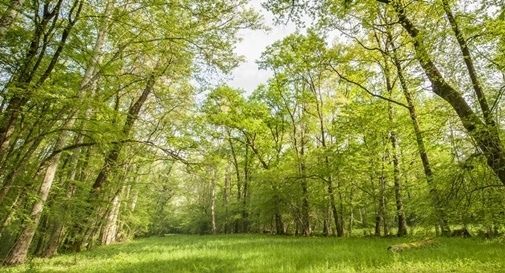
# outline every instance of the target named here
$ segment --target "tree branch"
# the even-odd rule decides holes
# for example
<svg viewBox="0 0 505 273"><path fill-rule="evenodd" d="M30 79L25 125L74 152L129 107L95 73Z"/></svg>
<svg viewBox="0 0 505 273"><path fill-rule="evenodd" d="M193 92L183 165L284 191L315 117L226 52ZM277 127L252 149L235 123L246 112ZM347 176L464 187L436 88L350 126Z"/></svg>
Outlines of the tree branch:
<svg viewBox="0 0 505 273"><path fill-rule="evenodd" d="M355 85L367 93L372 96L395 104L405 108L408 109L410 108L405 104L388 98L374 93L367 88L361 84L350 79L340 73L333 65L329 64L330 69L333 71L342 79L347 82Z"/></svg>

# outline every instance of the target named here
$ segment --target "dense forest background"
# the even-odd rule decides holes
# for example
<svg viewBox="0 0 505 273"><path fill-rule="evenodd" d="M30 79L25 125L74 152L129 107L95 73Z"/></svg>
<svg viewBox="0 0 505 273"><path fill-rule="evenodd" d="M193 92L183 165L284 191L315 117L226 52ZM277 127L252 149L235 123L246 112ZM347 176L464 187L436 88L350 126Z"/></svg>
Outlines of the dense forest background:
<svg viewBox="0 0 505 273"><path fill-rule="evenodd" d="M76 251L138 237L171 233L259 233L340 236L388 236L432 232L441 235L478 235L490 237L503 233L505 221L505 149L503 144L505 75L505 3L500 0L355 0L269 0L263 4L282 23L289 19L298 23L301 31L269 46L258 61L262 68L273 72L273 77L250 94L218 82L242 60L233 54L241 30L266 28L257 12L250 8L247 0L0 0L0 255L6 264L23 263L29 255L49 257L63 251Z"/></svg>

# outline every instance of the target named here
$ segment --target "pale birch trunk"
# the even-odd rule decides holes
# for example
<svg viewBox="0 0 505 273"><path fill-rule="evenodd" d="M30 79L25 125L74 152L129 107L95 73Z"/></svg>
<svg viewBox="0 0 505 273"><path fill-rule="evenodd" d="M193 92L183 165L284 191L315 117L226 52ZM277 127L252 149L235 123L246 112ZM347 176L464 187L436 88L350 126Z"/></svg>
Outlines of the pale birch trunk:
<svg viewBox="0 0 505 273"><path fill-rule="evenodd" d="M216 175L213 175L215 176L211 178L210 192L211 202L211 223L212 233L215 234L217 233L216 216Z"/></svg>
<svg viewBox="0 0 505 273"><path fill-rule="evenodd" d="M102 245L108 245L116 241L118 227L117 223L119 215L121 200L121 192L119 191L115 195L111 203L111 207L109 211L106 216L105 223L102 228L102 232L100 240Z"/></svg>

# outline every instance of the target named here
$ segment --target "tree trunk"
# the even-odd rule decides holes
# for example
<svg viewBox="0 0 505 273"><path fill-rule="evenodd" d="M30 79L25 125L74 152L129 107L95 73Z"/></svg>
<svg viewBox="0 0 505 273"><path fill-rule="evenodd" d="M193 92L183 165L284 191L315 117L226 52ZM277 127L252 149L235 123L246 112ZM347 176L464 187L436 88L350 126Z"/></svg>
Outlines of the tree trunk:
<svg viewBox="0 0 505 273"><path fill-rule="evenodd" d="M322 211L323 217L323 228L322 232L323 236L328 236L329 234L330 226L328 217L329 219L329 213L328 206L326 205L323 209L323 213Z"/></svg>
<svg viewBox="0 0 505 273"><path fill-rule="evenodd" d="M134 104L130 106L125 123L122 130L122 136L127 137L129 136L134 124L137 119L141 109L143 105L152 91L155 83L155 79L154 75L150 75L148 79L145 87L139 98L135 102ZM123 145L124 144L120 142L116 142L105 158L105 161L101 169L92 186L91 194L97 194L107 180L110 172L117 162Z"/></svg>
<svg viewBox="0 0 505 273"><path fill-rule="evenodd" d="M118 227L117 223L120 209L121 199L121 190L117 191L112 200L110 208L105 219L105 223L103 227L102 226L102 231L100 241L102 245L108 245L116 241L118 231Z"/></svg>
<svg viewBox="0 0 505 273"><path fill-rule="evenodd" d="M392 150L393 177L394 183L394 188L396 209L398 230L397 231L397 236L403 236L407 235L407 230L406 221L403 204L402 190L400 176L400 171L398 155L397 140L397 136L395 130L390 130L389 135L390 135L389 139L391 144ZM392 100L393 85L391 82L391 73L389 63L386 55L388 53L388 49L386 49L386 54L383 53L384 61L384 71L386 83L386 88L390 97ZM388 102L388 118L391 125L395 124L394 123L394 115L393 108L391 102Z"/></svg>
<svg viewBox="0 0 505 273"><path fill-rule="evenodd" d="M308 187L306 175L305 154L305 139L304 135L305 127L301 131L300 143L301 147L300 146L299 170L301 178L300 180L300 184L302 192L302 196L301 219L302 223L301 229L303 236L311 236L310 218L310 214L309 216L310 210L308 192Z"/></svg>
<svg viewBox="0 0 505 273"><path fill-rule="evenodd" d="M58 166L61 153L59 153L47 161L47 167L45 167L45 172L42 183L37 195L37 199L33 205L31 211L28 221L22 229L19 236L4 263L8 265L11 265L23 263L27 257L29 248L41 217L44 206L51 189ZM57 150L61 149L66 141L67 133L63 133L57 139L53 150Z"/></svg>
<svg viewBox="0 0 505 273"><path fill-rule="evenodd" d="M106 183L111 171L116 166L121 151L124 144L124 142L119 141L114 144L105 157L104 163L95 180L90 191L87 202L88 203L88 207L85 213L85 218L84 223L82 223L76 227L76 231L79 237L74 243L74 247L76 250L80 250L91 235L92 229L90 229L92 219L94 219L93 215L95 215L96 210L93 206L93 204L98 198L102 188ZM141 94L137 99L130 107L128 111L127 117L122 129L122 137L127 138L133 128L133 126L139 115L143 105L153 90L155 82L155 78L154 74L151 74L148 79L144 88Z"/></svg>
<svg viewBox="0 0 505 273"><path fill-rule="evenodd" d="M8 174L4 178L3 184L0 189L0 204L2 204L10 191L15 184L16 179L18 175L22 172L25 167L29 162L29 159L36 150L40 144L42 139L40 138L32 143L25 153L21 157L21 151L17 154L13 165L10 169Z"/></svg>
<svg viewBox="0 0 505 273"><path fill-rule="evenodd" d="M378 237L381 235L382 218L380 213L379 209L378 209L375 216L375 222L374 235Z"/></svg>
<svg viewBox="0 0 505 273"><path fill-rule="evenodd" d="M416 53L416 57L424 71L432 86L433 92L450 104L459 117L463 125L469 134L475 141L487 159L487 164L493 171L501 182L505 185L505 153L498 132L494 126L483 123L476 113L470 107L461 94L448 83L442 75L430 57L424 45L420 36L420 32L407 16L404 7L396 1L392 2L400 23L412 39ZM485 100L479 100L481 104ZM483 99L485 94L481 94Z"/></svg>
<svg viewBox="0 0 505 273"><path fill-rule="evenodd" d="M243 193L242 202L242 232L246 232L246 234L249 230L249 213L248 209L249 189L250 172L249 163L250 165L249 145L246 144L245 147L244 169Z"/></svg>
<svg viewBox="0 0 505 273"><path fill-rule="evenodd" d="M442 233L444 236L450 234L450 229L447 220L447 216L445 211L442 207L438 191L436 187L430 162L426 150L422 133L417 116L416 110L413 99L404 76L402 67L395 48L395 44L391 44L393 51L393 59L397 72L403 94L407 102L409 113L415 133L419 156L420 156L424 172L430 191L430 195L437 220L442 229ZM389 38L391 43L393 43L391 35Z"/></svg>
<svg viewBox="0 0 505 273"><path fill-rule="evenodd" d="M5 262L5 263L10 264L23 263L27 256L28 250L39 222L42 211L54 181L55 175L60 161L61 153L58 153L48 160L42 184L38 194L39 200L37 200L33 206L29 224L23 229L11 252ZM95 71L98 64L98 59L94 59L87 68L77 95L79 98L83 95L86 85L90 83L93 75L90 71ZM69 135L68 131L62 131L57 139L53 151L60 151L68 141ZM105 28L102 28L99 35L93 52L93 56L97 56L103 45L105 33ZM69 128L73 127L75 122L74 115L70 114L67 121L63 127L65 128ZM76 19L79 15L81 6L83 2L79 2L78 12L77 10ZM57 230L58 236L62 229L58 227ZM75 22L69 22L70 29ZM66 38L62 42L64 45ZM53 68L48 68L47 72ZM57 60L59 56L55 55ZM74 4L78 4L77 0ZM106 15L108 14L106 9Z"/></svg>
<svg viewBox="0 0 505 273"><path fill-rule="evenodd" d="M35 84L33 82L34 76L39 69L42 60L46 55L46 50L49 43L48 37L54 35L54 24L49 27L48 33L45 32L51 20L55 22L59 20L60 9L63 1L59 0L51 10L49 7L49 2L44 3L44 11L41 19L36 23L34 33L29 47L18 74L14 76L12 82L8 84L8 87L18 88L27 92L17 93L9 100L8 105L0 122L0 162L4 157L7 150L18 119L24 105L29 101L29 97L32 92L43 84L52 72L66 44L70 33L78 19L83 5L83 0L74 0L68 13L67 23L61 34L56 49L50 59L50 61L41 76ZM40 44L42 39L42 45Z"/></svg>
<svg viewBox="0 0 505 273"><path fill-rule="evenodd" d="M225 210L224 214L225 214L223 226L223 232L226 234L230 233L229 232L229 212L228 195L231 190L230 188L231 182L231 176L229 168L229 164L225 172L224 184L223 191L223 205Z"/></svg>
<svg viewBox="0 0 505 273"><path fill-rule="evenodd" d="M64 226L63 224L59 222L55 222L49 238L47 244L46 248L43 250L42 257L51 257L57 254L58 249L61 242L61 238L64 232Z"/></svg>
<svg viewBox="0 0 505 273"><path fill-rule="evenodd" d="M383 155L382 165L382 169L381 174L379 178L379 184L378 213L377 217L379 218L377 223L379 226L382 225L383 229L383 235L386 236L390 233L389 232L386 213L387 215L386 198L386 179L384 169L384 167L386 159L386 154ZM379 228L379 234L375 234L380 236L380 227ZM377 231L377 226L376 229Z"/></svg>
<svg viewBox="0 0 505 273"><path fill-rule="evenodd" d="M216 215L216 181L217 177L216 173L213 174L215 175L209 179L211 179L210 188L211 209L211 228L212 234L217 234ZM214 170L214 173L218 171Z"/></svg>
<svg viewBox="0 0 505 273"><path fill-rule="evenodd" d="M237 196L237 201L240 205L241 204L242 194L242 184L241 173L237 156L233 142L231 137L231 133L230 130L226 129L227 137L228 142L230 147L236 178ZM234 225L234 232L237 233L241 232L241 226L240 220L236 219Z"/></svg>
<svg viewBox="0 0 505 273"><path fill-rule="evenodd" d="M400 177L400 171L398 155L397 150L397 142L396 135L394 131L392 131L390 137L392 149L393 153L392 152L393 160L392 158L393 164L393 170L394 188L396 209L398 229L397 232L397 236L401 237L407 235L407 230L406 219L404 211L401 180Z"/></svg>
<svg viewBox="0 0 505 273"><path fill-rule="evenodd" d="M477 72L475 68L473 59L471 54L466 40L451 10L451 8L447 0L442 0L443 7L447 17L455 36L461 51L464 62L467 68L474 91L476 95L484 117L485 123L491 127L495 127L495 121L481 85Z"/></svg>
<svg viewBox="0 0 505 273"><path fill-rule="evenodd" d="M344 237L344 230L343 225L341 222L342 216L338 212L335 200L334 191L333 180L333 176L331 172L325 176L327 185L327 193L329 198L330 206L336 230L337 237ZM319 128L321 140L321 146L325 151L327 147L326 139L325 126L323 109L324 107L322 95L319 89L317 91L315 86L311 85L312 92L316 101L316 108L317 114L319 121ZM324 159L326 170L331 171L330 161L329 157L325 153Z"/></svg>
<svg viewBox="0 0 505 273"><path fill-rule="evenodd" d="M278 202L275 200L279 200L279 198L276 194L274 197L274 201L275 203L276 201L275 207L275 213L274 213L276 233L277 235L281 235L285 234L284 225Z"/></svg>

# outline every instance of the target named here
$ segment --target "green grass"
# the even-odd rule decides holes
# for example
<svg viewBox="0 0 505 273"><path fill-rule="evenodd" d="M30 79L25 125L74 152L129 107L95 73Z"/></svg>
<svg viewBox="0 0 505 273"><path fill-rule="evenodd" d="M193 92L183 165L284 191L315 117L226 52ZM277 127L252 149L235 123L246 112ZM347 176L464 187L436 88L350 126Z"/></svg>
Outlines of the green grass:
<svg viewBox="0 0 505 273"><path fill-rule="evenodd" d="M349 239L325 238L318 237L310 238L252 235L235 235L203 236L175 235L161 238L148 238L127 243L98 248L91 251L74 254L63 255L50 259L34 259L26 265L9 268L1 268L0 272L63 272L67 273L128 272L148 273L153 272L193 272L197 273L212 272L226 273L237 272L279 273L286 272L410 272L505 272L505 243L494 241L486 241L474 239L438 239L439 243L435 246L403 252L398 254L391 253L386 250L389 245L410 240L408 239L353 238Z"/></svg>

